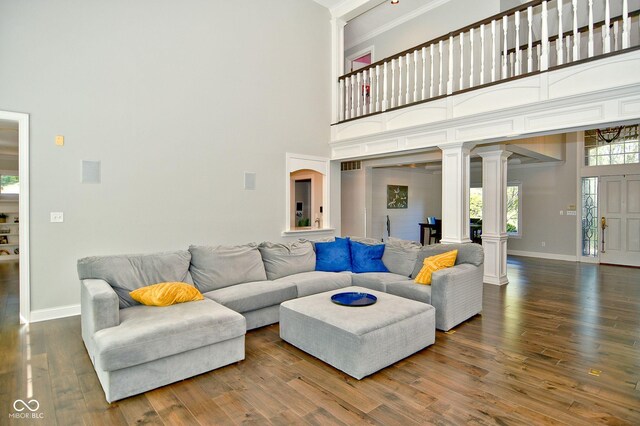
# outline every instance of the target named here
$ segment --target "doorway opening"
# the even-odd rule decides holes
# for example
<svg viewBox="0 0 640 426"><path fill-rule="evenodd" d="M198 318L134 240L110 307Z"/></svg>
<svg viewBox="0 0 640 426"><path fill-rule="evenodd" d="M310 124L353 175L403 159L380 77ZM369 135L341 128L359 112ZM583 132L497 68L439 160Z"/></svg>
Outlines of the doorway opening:
<svg viewBox="0 0 640 426"><path fill-rule="evenodd" d="M29 114L0 111L0 264L10 275L17 268L18 279L19 321L24 324L30 322L30 288L29 265L29 120Z"/></svg>

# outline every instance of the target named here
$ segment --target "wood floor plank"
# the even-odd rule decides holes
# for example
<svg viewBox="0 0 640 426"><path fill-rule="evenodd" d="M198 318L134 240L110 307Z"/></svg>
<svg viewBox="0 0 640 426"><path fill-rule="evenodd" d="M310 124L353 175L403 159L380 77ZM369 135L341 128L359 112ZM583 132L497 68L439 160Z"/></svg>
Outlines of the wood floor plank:
<svg viewBox="0 0 640 426"><path fill-rule="evenodd" d="M306 424L326 425L363 424L427 424L450 425L471 424L584 425L601 424L640 425L640 269L539 259L510 257L508 286L485 285L483 312L455 328L453 334L437 332L435 344L362 380L356 380L280 339L277 324L250 331L246 335L246 360L111 404L107 402L81 338L79 316L26 325L18 325L18 268L0 264L0 407L10 407L16 399L37 398L47 425L131 425ZM601 370L597 375L589 374L590 369ZM8 424L25 424L14 419Z"/></svg>

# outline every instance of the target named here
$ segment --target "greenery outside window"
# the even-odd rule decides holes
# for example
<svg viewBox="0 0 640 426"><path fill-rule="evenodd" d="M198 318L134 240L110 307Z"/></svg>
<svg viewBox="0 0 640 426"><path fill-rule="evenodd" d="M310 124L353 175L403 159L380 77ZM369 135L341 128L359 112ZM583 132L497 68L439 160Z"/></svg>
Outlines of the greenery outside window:
<svg viewBox="0 0 640 426"><path fill-rule="evenodd" d="M20 186L19 183L19 176L16 174L0 173L0 195L19 195Z"/></svg>
<svg viewBox="0 0 640 426"><path fill-rule="evenodd" d="M521 236L521 199L522 185L519 183L513 183L507 185L507 235L517 237ZM470 188L470 217L473 219L482 219L482 187L476 187L474 188Z"/></svg>

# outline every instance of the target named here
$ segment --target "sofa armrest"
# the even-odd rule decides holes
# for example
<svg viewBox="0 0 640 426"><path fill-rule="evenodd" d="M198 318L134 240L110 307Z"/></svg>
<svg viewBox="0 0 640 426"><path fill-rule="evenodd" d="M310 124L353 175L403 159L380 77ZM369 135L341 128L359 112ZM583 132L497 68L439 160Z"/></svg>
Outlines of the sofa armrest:
<svg viewBox="0 0 640 426"><path fill-rule="evenodd" d="M470 264L461 264L450 268L434 272L432 278L432 285L431 303L436 309L436 328L445 331L450 329L476 314L482 311L483 285L483 265L477 266Z"/></svg>
<svg viewBox="0 0 640 426"><path fill-rule="evenodd" d="M86 279L81 281L81 326L83 339L91 356L93 352L92 336L101 329L113 327L119 325L119 303L118 296L112 288L106 281L99 279Z"/></svg>

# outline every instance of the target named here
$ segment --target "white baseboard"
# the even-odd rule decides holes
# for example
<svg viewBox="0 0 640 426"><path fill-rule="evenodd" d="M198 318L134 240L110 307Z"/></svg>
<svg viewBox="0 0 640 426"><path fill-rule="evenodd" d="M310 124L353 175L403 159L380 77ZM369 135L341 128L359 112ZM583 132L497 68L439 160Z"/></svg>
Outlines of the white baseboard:
<svg viewBox="0 0 640 426"><path fill-rule="evenodd" d="M67 317L71 316L80 315L81 310L79 304L75 305L70 305L53 308L31 311L30 316L30 322L38 322Z"/></svg>
<svg viewBox="0 0 640 426"><path fill-rule="evenodd" d="M578 261L577 256L550 253L536 252L523 251L513 250L507 250L507 254L510 255L539 258L555 260L559 260L576 262Z"/></svg>

